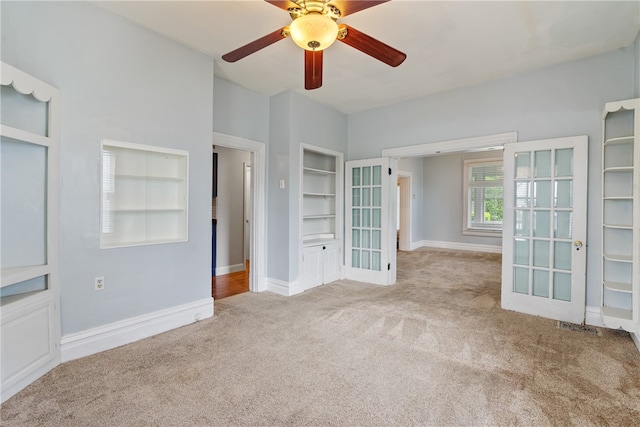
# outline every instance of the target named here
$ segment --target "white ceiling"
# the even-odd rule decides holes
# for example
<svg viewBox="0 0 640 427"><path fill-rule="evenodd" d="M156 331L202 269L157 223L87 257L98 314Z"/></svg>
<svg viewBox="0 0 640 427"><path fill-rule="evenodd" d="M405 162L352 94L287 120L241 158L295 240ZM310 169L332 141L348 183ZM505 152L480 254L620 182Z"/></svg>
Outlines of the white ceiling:
<svg viewBox="0 0 640 427"><path fill-rule="evenodd" d="M324 52L323 87L312 91L304 91L304 53L291 40L285 39L235 63L225 63L220 56L290 23L288 13L261 0L236 0L232 1L105 1L91 3L213 57L215 74L257 92L270 96L286 90L294 90L348 114L404 100L497 79L525 71L589 56L632 45L640 30L640 1L498 1L450 1L394 0L348 16L339 20L406 53L407 60L397 68L390 67L338 41Z"/></svg>

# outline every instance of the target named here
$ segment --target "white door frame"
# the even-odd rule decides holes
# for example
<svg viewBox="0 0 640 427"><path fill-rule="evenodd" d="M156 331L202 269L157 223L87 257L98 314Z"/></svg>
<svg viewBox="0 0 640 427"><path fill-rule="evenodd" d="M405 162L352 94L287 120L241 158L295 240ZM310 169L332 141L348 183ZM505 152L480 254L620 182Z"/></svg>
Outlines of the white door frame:
<svg viewBox="0 0 640 427"><path fill-rule="evenodd" d="M213 145L247 151L251 153L252 174L251 181L253 192L253 202L251 207L250 240L251 244L250 253L251 264L250 273L250 292L261 292L267 290L266 279L266 147L264 143L230 135L217 132L213 132Z"/></svg>
<svg viewBox="0 0 640 427"><path fill-rule="evenodd" d="M412 221L412 176L411 172L398 170L399 193L398 196L400 207L399 219L400 223L399 244L398 250L411 251L411 239L412 231L411 227Z"/></svg>

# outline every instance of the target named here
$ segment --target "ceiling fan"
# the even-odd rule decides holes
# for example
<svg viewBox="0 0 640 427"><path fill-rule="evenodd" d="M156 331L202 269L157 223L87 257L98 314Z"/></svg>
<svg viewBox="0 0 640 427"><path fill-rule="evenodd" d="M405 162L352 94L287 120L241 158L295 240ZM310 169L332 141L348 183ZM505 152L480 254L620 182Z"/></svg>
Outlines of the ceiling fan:
<svg viewBox="0 0 640 427"><path fill-rule="evenodd" d="M222 56L222 59L228 62L235 62L276 42L290 36L295 43L305 51L305 90L318 89L322 86L323 50L329 47L336 39L360 51L393 67L400 65L407 58L405 54L345 24L339 24L335 22L340 18L383 3L390 0L363 1L357 0L264 0L267 2L288 12L293 20L290 25L286 26L249 43Z"/></svg>

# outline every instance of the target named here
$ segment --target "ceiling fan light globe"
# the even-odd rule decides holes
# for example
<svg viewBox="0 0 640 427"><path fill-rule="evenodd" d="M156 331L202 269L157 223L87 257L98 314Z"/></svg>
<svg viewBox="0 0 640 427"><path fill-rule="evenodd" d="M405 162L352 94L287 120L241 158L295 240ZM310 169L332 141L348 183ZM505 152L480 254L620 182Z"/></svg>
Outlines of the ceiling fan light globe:
<svg viewBox="0 0 640 427"><path fill-rule="evenodd" d="M338 33L338 24L332 19L319 13L308 13L297 18L290 24L290 35L294 42L300 47L306 50L323 50L329 47L336 40Z"/></svg>

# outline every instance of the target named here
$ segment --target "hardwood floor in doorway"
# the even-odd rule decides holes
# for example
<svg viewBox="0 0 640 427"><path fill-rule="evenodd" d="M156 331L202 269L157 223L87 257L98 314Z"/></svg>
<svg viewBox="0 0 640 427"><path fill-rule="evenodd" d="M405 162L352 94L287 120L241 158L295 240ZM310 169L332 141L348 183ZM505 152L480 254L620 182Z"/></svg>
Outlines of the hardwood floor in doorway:
<svg viewBox="0 0 640 427"><path fill-rule="evenodd" d="M224 275L216 276L212 276L212 295L215 300L250 291L249 290L249 270L250 266L249 261L246 261L246 266L245 270Z"/></svg>

